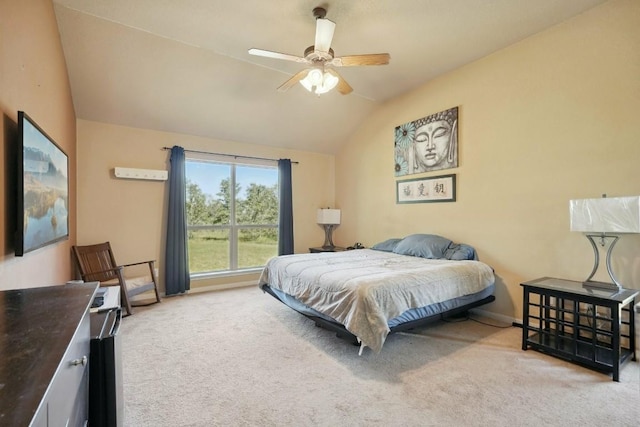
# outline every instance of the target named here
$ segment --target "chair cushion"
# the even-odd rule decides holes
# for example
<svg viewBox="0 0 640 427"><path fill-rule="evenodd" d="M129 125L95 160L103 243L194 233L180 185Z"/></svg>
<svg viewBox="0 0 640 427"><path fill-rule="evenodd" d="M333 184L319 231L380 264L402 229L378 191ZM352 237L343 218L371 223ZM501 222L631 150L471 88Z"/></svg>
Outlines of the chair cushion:
<svg viewBox="0 0 640 427"><path fill-rule="evenodd" d="M150 276L139 276L141 277L125 278L126 285L129 295L134 295L150 290L154 288L154 284Z"/></svg>
<svg viewBox="0 0 640 427"><path fill-rule="evenodd" d="M128 278L125 278L125 285L127 289L127 295L132 296L154 289L154 284L150 275L146 276L141 276ZM115 279L113 280L107 281L100 283L104 286L117 285L119 280Z"/></svg>

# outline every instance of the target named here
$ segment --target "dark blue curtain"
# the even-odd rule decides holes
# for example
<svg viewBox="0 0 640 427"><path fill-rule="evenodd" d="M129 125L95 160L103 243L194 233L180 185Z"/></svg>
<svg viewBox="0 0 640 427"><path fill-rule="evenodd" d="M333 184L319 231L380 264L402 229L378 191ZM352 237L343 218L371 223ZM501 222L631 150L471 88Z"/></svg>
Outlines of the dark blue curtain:
<svg viewBox="0 0 640 427"><path fill-rule="evenodd" d="M290 159L278 159L279 181L279 200L280 204L279 213L279 227L278 250L278 255L286 255L294 253L293 220L292 195L291 163Z"/></svg>
<svg viewBox="0 0 640 427"><path fill-rule="evenodd" d="M168 215L165 258L165 287L167 296L183 293L190 289L190 280L188 264L188 244L186 210L186 192L185 159L184 148L175 145L171 150L170 162Z"/></svg>

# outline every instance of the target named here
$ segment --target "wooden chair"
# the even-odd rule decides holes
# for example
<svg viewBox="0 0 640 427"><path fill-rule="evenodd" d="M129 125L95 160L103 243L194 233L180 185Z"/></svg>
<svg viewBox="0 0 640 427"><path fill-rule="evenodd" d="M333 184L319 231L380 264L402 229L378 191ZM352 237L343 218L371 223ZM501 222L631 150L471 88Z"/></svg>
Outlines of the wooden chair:
<svg viewBox="0 0 640 427"><path fill-rule="evenodd" d="M100 286L120 286L121 304L126 310L127 315L132 314L131 297L153 290L155 294L155 301L145 304L136 304L136 306L153 304L161 301L158 291L154 260L122 265L117 265L109 242L84 246L73 246L72 250L82 279L86 282L100 282ZM148 264L150 275L134 277L127 277L124 272L127 267L138 266Z"/></svg>

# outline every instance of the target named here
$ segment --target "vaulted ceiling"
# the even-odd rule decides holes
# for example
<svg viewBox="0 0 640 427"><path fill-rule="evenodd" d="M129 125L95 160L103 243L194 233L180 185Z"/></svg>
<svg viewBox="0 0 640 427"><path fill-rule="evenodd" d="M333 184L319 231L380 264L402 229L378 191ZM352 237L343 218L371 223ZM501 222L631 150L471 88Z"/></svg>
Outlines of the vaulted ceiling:
<svg viewBox="0 0 640 427"><path fill-rule="evenodd" d="M181 0L53 0L68 70L77 118L127 126L333 154L367 116L384 102L413 89L434 78L546 29L599 4L605 0L347 0ZM355 90L347 96L334 91L318 97L297 84L284 93L275 89L305 66L297 63L249 55L247 49L254 47L300 56L314 41L316 23L311 10L318 5L327 8L327 18L336 23L332 46L336 56L388 52L392 57L389 65L339 68L339 72Z"/></svg>

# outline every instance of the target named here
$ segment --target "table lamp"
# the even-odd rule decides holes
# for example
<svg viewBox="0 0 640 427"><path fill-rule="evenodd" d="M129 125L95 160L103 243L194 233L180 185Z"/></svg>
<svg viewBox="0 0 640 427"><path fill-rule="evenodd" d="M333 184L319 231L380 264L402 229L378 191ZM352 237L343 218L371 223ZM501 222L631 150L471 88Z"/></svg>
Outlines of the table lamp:
<svg viewBox="0 0 640 427"><path fill-rule="evenodd" d="M317 223L324 226L325 232L325 240L323 245L323 249L332 249L335 247L332 240L332 233L335 226L340 224L340 209L328 209L319 209L317 212Z"/></svg>
<svg viewBox="0 0 640 427"><path fill-rule="evenodd" d="M618 291L623 287L616 278L611 267L611 254L614 247L619 238L618 234L640 233L640 196L608 198L604 194L602 198L570 200L570 231L584 232L594 251L594 267L589 277L584 281L584 286ZM600 266L600 250L606 250L606 267L612 283L601 282L592 280ZM595 239L600 240L597 244ZM602 249L598 249L599 244Z"/></svg>

